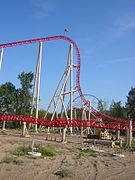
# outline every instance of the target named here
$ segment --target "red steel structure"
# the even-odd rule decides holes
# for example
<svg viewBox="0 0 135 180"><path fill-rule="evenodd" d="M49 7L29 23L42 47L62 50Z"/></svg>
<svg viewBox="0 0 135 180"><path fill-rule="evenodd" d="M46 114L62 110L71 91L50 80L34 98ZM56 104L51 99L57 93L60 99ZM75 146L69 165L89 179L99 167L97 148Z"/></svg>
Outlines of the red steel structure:
<svg viewBox="0 0 135 180"><path fill-rule="evenodd" d="M67 120L64 118L57 118L50 121L50 119L46 118L37 118L20 116L6 115L0 115L0 120L3 121L14 121L25 122L34 124L38 124L42 126L49 127L83 127L100 128L106 129L119 130L123 131L127 129L128 129L128 122L123 122L111 121L101 120L100 118L88 120L83 120L78 118L71 121L70 119L68 120ZM135 131L135 128L133 128L132 131Z"/></svg>
<svg viewBox="0 0 135 180"><path fill-rule="evenodd" d="M109 116L98 111L91 107L91 111L95 113L95 114L99 117L95 119L91 119L89 122L85 120L75 119L71 122L63 119L54 119L51 123L49 119L41 118L35 119L37 118L25 117L20 116L4 115L0 115L0 120L3 121L16 121L27 122L35 124L37 124L48 127L66 127L64 126L71 127L86 127L103 128L119 130L126 130L128 127L128 120L126 120L110 116ZM76 51L77 59L77 65L76 84L77 88L81 98L83 102L87 107L89 106L88 102L85 98L81 89L80 82L80 71L81 59L79 49L77 45L71 38L64 36L59 35L57 36L53 36L41 38L34 39L8 43L0 44L0 49L17 46L35 43L40 42L44 42L56 40L64 40L72 44ZM135 131L135 127L133 127L132 131ZM102 121L100 120L102 117Z"/></svg>

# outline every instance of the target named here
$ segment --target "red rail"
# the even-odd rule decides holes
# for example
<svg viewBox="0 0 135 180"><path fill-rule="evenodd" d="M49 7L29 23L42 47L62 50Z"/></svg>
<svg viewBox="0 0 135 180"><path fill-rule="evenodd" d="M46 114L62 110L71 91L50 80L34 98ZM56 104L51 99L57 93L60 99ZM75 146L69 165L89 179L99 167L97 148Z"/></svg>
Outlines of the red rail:
<svg viewBox="0 0 135 180"><path fill-rule="evenodd" d="M35 124L41 125L47 127L86 127L97 128L108 129L124 131L127 129L128 129L128 123L114 122L110 121L112 122L102 121L100 118L98 119L85 120L79 119L67 120L65 118L61 118L53 119L51 122L50 119L40 118L37 119L32 117L17 116L9 115L0 115L0 120L3 121L14 121L25 122ZM132 131L135 131L135 128L133 128Z"/></svg>
<svg viewBox="0 0 135 180"><path fill-rule="evenodd" d="M59 35L57 36L53 36L41 38L34 39L21 41L16 42L12 42L8 43L0 44L0 48L4 48L16 46L28 44L35 43L42 41L43 42L55 40L63 40L67 41L72 44L76 51L77 59L77 70L76 79L76 83L78 90L79 93L85 105L89 106L89 105L82 92L80 84L80 71L81 59L79 49L77 45L71 38L64 36ZM93 111L99 115L97 116L99 116L106 119L116 121L125 121L125 120L118 118L109 116L104 114L100 112L99 112L93 108L92 109Z"/></svg>

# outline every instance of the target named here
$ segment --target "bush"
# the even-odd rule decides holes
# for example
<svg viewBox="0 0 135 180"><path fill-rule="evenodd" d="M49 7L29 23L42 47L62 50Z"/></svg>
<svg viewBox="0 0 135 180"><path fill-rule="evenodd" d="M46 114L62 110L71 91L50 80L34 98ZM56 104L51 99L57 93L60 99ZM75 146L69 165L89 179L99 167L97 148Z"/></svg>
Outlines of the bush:
<svg viewBox="0 0 135 180"><path fill-rule="evenodd" d="M90 149L89 150L85 150L85 151L80 150L81 152L80 151L76 158L79 159L83 156L89 156L96 157L97 156L96 152Z"/></svg>
<svg viewBox="0 0 135 180"><path fill-rule="evenodd" d="M6 156L3 160L2 162L8 164L12 163L17 165L21 165L23 162L24 161L18 160L15 158L10 156Z"/></svg>
<svg viewBox="0 0 135 180"><path fill-rule="evenodd" d="M40 152L42 156L55 156L56 154L55 150L50 146L45 147L39 146L37 146L36 149L39 153Z"/></svg>
<svg viewBox="0 0 135 180"><path fill-rule="evenodd" d="M32 151L32 148L29 146L21 146L14 151L16 152L13 152L13 154L19 157L19 156L23 156L27 155L28 152Z"/></svg>
<svg viewBox="0 0 135 180"><path fill-rule="evenodd" d="M49 157L54 156L56 155L56 153L55 151L51 146L43 147L40 145L36 145L35 148L36 146L36 151L42 153L40 154L44 157L45 156L51 156ZM22 146L18 148L12 153L15 155L19 157L20 156L24 156L28 154L28 152L31 152L32 150L33 149L29 146Z"/></svg>
<svg viewBox="0 0 135 180"><path fill-rule="evenodd" d="M73 175L73 174L69 169L65 168L61 170L60 170L55 173L55 175L59 176L61 178L68 177L72 177Z"/></svg>

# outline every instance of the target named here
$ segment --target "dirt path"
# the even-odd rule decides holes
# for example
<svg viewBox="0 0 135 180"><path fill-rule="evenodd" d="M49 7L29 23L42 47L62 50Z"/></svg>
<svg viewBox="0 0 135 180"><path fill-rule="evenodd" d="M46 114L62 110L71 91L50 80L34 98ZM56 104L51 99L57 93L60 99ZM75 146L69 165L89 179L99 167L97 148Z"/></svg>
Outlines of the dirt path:
<svg viewBox="0 0 135 180"><path fill-rule="evenodd" d="M99 147L106 151L103 153L97 153L93 156L86 153L81 153L80 148L84 147L82 138L75 136L67 136L67 143L65 144L58 142L53 141L45 141L46 134L42 132L36 135L32 134L30 138L23 138L20 136L21 132L13 130L13 131L8 130L4 133L0 132L0 180L31 180L56 180L60 179L60 175L57 173L65 171L67 173L63 179L84 180L113 180L120 179L124 180L131 179L129 180L135 179L135 154L130 152L122 152L126 156L123 158L113 156L111 155L116 151L108 147ZM17 147L25 145L31 145L32 139L33 137L35 144L39 144L43 146L51 145L56 151L56 156L52 157L49 157L34 159L29 158L25 156L15 157L11 152L15 151ZM56 138L60 142L61 137L58 134ZM6 161L10 159L10 162ZM53 137L54 140L54 134Z"/></svg>

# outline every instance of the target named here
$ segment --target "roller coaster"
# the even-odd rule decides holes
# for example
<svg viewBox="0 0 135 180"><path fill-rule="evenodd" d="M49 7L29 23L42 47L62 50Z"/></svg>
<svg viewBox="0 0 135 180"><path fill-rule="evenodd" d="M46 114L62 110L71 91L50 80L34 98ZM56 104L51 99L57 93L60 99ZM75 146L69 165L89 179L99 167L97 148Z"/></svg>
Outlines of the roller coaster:
<svg viewBox="0 0 135 180"><path fill-rule="evenodd" d="M91 119L87 120L86 119L72 118L56 117L51 119L45 118L47 117L43 118L25 117L21 115L20 116L12 115L7 115L1 114L0 117L0 121L18 121L30 123L35 124L37 124L41 126L50 127L86 127L97 128L110 129L123 131L127 130L129 125L128 120L123 119L110 116L107 115L100 112L91 106L91 107L89 107L89 103L88 101L83 94L80 83L80 73L81 59L79 49L77 45L71 38L64 36L59 35L57 36L53 36L41 38L26 40L22 41L5 43L0 45L1 52L0 57L0 66L1 68L2 61L3 49L8 48L10 48L16 46L20 46L29 44L47 42L47 41L62 40L66 41L69 43L75 48L77 59L76 84L77 90L79 93L81 99L86 108L85 111L88 112L89 108L90 108L90 112L94 114ZM132 131L135 131L135 126L133 123ZM74 107L74 108L78 109L75 107Z"/></svg>

